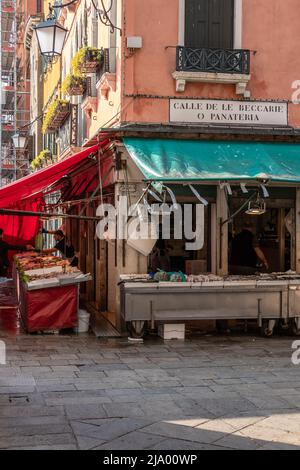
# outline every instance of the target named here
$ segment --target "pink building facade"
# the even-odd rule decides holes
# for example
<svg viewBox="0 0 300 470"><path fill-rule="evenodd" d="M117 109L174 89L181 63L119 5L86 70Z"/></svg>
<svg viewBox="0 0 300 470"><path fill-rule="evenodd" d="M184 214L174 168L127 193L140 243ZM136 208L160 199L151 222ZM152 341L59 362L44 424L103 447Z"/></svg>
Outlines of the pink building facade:
<svg viewBox="0 0 300 470"><path fill-rule="evenodd" d="M249 102L248 111L241 117L236 115L237 108L229 106L232 116L226 120L216 114L215 124L268 126L285 125L295 128L300 128L300 106L296 102L300 76L300 56L296 53L300 22L300 6L298 0L265 0L218 0L214 1L186 0L122 0L122 16L123 30L120 75L121 91L121 122L163 124L170 124L171 99L183 100L228 100ZM275 108L268 107L272 118L262 114L262 109L250 104L254 101L285 103L277 114ZM193 125L212 123L207 117L197 120L189 111L182 114L186 125L190 120ZM206 57L201 56L201 47L206 49ZM180 117L176 116L175 122L180 124ZM259 113L258 119L249 115ZM180 61L175 57L181 53ZM183 46L180 51L176 46ZM215 49L215 55L210 50Z"/></svg>

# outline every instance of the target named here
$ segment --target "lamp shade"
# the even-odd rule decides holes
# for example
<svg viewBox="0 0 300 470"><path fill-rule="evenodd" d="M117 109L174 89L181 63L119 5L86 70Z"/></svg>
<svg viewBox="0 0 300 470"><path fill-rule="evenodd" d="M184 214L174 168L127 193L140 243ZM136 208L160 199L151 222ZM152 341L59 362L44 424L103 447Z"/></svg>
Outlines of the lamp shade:
<svg viewBox="0 0 300 470"><path fill-rule="evenodd" d="M42 55L50 58L54 56L61 56L63 48L67 31L63 26L54 19L49 19L49 20L39 23L34 27L37 37L40 50Z"/></svg>
<svg viewBox="0 0 300 470"><path fill-rule="evenodd" d="M255 201L249 202L248 209L246 212L247 215L251 215L256 216L262 215L266 213L266 203L261 199L259 198Z"/></svg>
<svg viewBox="0 0 300 470"><path fill-rule="evenodd" d="M18 133L12 137L12 138L14 146L17 149L21 149L19 150L25 149L26 145L27 137Z"/></svg>

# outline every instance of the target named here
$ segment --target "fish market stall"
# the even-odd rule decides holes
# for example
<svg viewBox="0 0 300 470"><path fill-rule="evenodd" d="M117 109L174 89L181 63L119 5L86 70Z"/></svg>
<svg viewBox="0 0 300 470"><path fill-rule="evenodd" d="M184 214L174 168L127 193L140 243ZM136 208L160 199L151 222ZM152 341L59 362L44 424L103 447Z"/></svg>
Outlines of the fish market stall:
<svg viewBox="0 0 300 470"><path fill-rule="evenodd" d="M146 321L153 329L156 322L182 322L196 320L256 320L264 335L271 336L276 322L280 320L296 334L300 334L300 275L289 273L281 273L265 274L254 276L218 276L210 274L186 277L186 282L155 282L148 275L121 276L120 288L121 292L121 310L122 316L125 321L137 335L142 334Z"/></svg>
<svg viewBox="0 0 300 470"><path fill-rule="evenodd" d="M202 139L157 139L125 137L123 157L140 171L143 186L136 188L135 203L137 207L135 225L140 224L144 233L137 242L129 237L127 244L122 240L116 242L112 268L118 268L116 278L119 284L117 312L129 327L130 336L142 336L146 323L151 329L162 324L175 324L203 320L218 321L217 328L227 330L226 320L242 320L256 322L266 336L272 336L276 324L296 334L300 334L300 189L299 146L289 143ZM123 194L124 181L119 182L117 197ZM151 252L146 244L149 240L153 242ZM169 279L159 270L171 275ZM181 279L182 272L187 279Z"/></svg>
<svg viewBox="0 0 300 470"><path fill-rule="evenodd" d="M16 284L20 316L24 327L27 332L44 331L54 331L69 328L75 328L77 325L77 320L79 300L79 284L88 281L92 278L89 274L84 274L76 268L70 267L69 262L59 257L42 255L33 252L16 255L14 259L13 277Z"/></svg>

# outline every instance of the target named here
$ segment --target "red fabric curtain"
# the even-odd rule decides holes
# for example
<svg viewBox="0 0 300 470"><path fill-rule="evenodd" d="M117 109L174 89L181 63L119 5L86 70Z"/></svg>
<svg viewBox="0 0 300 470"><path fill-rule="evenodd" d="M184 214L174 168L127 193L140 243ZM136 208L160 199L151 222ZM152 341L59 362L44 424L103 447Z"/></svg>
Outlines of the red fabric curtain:
<svg viewBox="0 0 300 470"><path fill-rule="evenodd" d="M40 330L57 330L67 328L74 328L77 324L77 303L78 289L77 285L64 286L45 289L41 289L34 291L27 291L23 283L20 283L20 293L21 295L20 310L24 326L28 332L32 332Z"/></svg>
<svg viewBox="0 0 300 470"><path fill-rule="evenodd" d="M36 236L39 230L41 223L38 217L24 216L0 215L0 228L2 228L4 232L4 241L15 245L34 244ZM25 201L14 204L14 209L18 210L33 211L42 211L44 206L44 201L41 196L38 200L30 201Z"/></svg>

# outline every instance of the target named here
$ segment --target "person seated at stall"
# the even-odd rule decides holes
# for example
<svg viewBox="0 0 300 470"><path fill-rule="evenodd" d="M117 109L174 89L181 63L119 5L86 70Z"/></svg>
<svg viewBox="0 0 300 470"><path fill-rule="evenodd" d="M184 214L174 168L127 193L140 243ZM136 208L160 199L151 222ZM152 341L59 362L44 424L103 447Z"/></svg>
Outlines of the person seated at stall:
<svg viewBox="0 0 300 470"><path fill-rule="evenodd" d="M74 267L78 267L79 261L76 255L75 250L72 244L68 242L67 238L62 230L50 231L43 229L43 233L53 235L56 242L53 248L41 250L42 253L47 254L53 254L58 251L61 253L64 258L68 259L70 266Z"/></svg>
<svg viewBox="0 0 300 470"><path fill-rule="evenodd" d="M259 245L259 241L254 233L252 223L246 222L243 227L242 231L236 236L232 240L231 244L229 269L231 274L236 275L248 275L255 274L258 269L257 264L259 260L267 271L269 268L269 264L264 254Z"/></svg>
<svg viewBox="0 0 300 470"><path fill-rule="evenodd" d="M154 248L150 256L150 267L151 271L155 273L159 270L162 270L167 272L171 270L171 263L169 253L169 247L164 245L166 244L165 243L160 241L157 244Z"/></svg>
<svg viewBox="0 0 300 470"><path fill-rule="evenodd" d="M4 233L4 229L0 229L0 276L2 277L6 277L9 265L8 255L8 251L18 251L18 252L34 250L34 247L30 245L13 245L8 243L3 240Z"/></svg>

